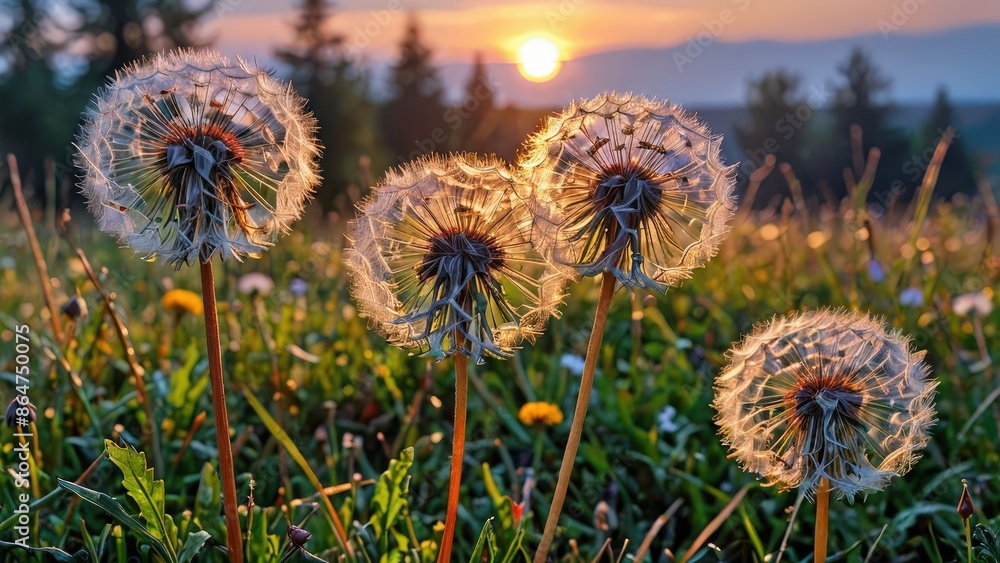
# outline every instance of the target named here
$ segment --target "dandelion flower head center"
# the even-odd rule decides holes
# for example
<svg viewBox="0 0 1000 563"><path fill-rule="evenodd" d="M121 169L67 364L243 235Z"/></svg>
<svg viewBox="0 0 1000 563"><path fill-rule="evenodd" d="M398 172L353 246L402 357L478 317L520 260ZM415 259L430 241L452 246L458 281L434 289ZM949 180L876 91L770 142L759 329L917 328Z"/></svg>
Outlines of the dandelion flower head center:
<svg viewBox="0 0 1000 563"><path fill-rule="evenodd" d="M858 422L860 413L864 405L863 386L845 377L821 374L807 378L799 382L785 394L786 407L792 410L794 418L807 423L812 419L818 421L831 417L838 417L845 423L854 424Z"/></svg>
<svg viewBox="0 0 1000 563"><path fill-rule="evenodd" d="M906 474L929 439L929 427L934 421L933 397L936 384L921 353L909 351L909 341L877 320L861 314L832 311L811 311L794 316L778 318L748 335L742 344L729 351L730 362L716 381L715 416L725 443L744 468L760 474L767 485L777 485L783 489L801 487L810 495L824 478L842 498L885 489L892 477Z"/></svg>
<svg viewBox="0 0 1000 563"><path fill-rule="evenodd" d="M515 188L523 187L501 160L473 155L421 158L390 172L359 207L359 216L351 225L347 263L352 279L352 291L361 311L392 344L405 348L416 348L439 359L458 353L480 361L486 355L509 358L518 343L537 335L562 301L566 275L543 259L530 242L532 215Z"/></svg>
<svg viewBox="0 0 1000 563"><path fill-rule="evenodd" d="M503 249L499 248L494 237L473 231L468 233L455 230L437 235L430 238L429 247L417 269L417 277L419 281L424 282L432 278L444 277L458 281L469 276L483 274L488 275L490 271L504 266Z"/></svg>
<svg viewBox="0 0 1000 563"><path fill-rule="evenodd" d="M184 50L162 54L123 70L102 89L88 108L79 140L77 160L85 174L80 186L101 229L116 236L147 260L160 256L176 267L198 260L204 262L217 255L224 259L261 255L299 216L319 179L316 160L320 150L315 138L315 119L304 110L304 100L266 71L242 60L233 62L216 52Z"/></svg>
<svg viewBox="0 0 1000 563"><path fill-rule="evenodd" d="M722 164L719 139L694 117L672 103L632 95L609 93L573 105L547 121L546 126L530 138L519 161L536 190L539 240L553 260L572 267L585 277L612 272L622 284L661 291L691 276L690 271L704 264L715 252L720 239L729 231L726 223L734 210L732 169Z"/></svg>

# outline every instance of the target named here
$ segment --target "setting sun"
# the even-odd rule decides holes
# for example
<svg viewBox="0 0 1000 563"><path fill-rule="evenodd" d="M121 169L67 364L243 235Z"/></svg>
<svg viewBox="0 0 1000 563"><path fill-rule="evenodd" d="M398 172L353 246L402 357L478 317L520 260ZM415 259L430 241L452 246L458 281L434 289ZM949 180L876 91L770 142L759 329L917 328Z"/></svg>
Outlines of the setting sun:
<svg viewBox="0 0 1000 563"><path fill-rule="evenodd" d="M522 44L518 51L519 70L526 79L539 82L549 80L557 73L560 65L560 57L559 48L551 40L539 37L531 39Z"/></svg>

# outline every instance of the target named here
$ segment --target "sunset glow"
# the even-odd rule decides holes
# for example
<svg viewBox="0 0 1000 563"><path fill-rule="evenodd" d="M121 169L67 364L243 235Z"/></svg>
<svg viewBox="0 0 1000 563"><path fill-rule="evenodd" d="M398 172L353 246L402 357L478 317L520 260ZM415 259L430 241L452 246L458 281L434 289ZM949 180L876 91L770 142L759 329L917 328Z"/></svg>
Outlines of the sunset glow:
<svg viewBox="0 0 1000 563"><path fill-rule="evenodd" d="M518 51L518 57L519 69L524 77L532 81L541 82L551 79L558 71L560 64L560 55L558 46L550 40L538 37L529 40L522 44Z"/></svg>

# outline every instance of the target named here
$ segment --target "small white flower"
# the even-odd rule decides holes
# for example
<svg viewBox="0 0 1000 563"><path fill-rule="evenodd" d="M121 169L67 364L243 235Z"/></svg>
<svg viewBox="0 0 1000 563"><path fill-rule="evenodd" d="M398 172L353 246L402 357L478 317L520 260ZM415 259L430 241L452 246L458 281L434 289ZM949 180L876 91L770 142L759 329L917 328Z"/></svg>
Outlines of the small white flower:
<svg viewBox="0 0 1000 563"><path fill-rule="evenodd" d="M970 316L974 315L982 317L988 316L991 312L993 307L992 300L984 292L980 291L979 292L963 294L955 297L952 303L953 311L960 316Z"/></svg>
<svg viewBox="0 0 1000 563"><path fill-rule="evenodd" d="M564 353L560 358L560 367L565 368L575 375L578 376L582 375L585 363L585 359L578 355L568 353Z"/></svg>

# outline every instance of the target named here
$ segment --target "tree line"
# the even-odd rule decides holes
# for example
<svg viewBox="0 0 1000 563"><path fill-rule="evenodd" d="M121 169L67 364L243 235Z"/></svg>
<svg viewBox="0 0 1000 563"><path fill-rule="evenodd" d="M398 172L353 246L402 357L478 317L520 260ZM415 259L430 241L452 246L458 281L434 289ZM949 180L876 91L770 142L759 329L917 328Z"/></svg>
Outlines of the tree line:
<svg viewBox="0 0 1000 563"><path fill-rule="evenodd" d="M390 69L386 99L377 102L371 91L371 77L351 40L328 25L335 16L328 0L302 0L298 7L292 39L274 52L283 78L290 79L319 121L324 182L317 199L324 211L347 210L385 169L425 153L456 150L512 154L521 135L504 134L515 108L498 108L483 59L477 54L460 103L450 104L415 15L409 13L397 60ZM26 179L38 199L55 198L56 205L65 206L74 194L73 141L83 108L107 77L132 62L167 48L212 46L215 38L204 24L235 10L231 0L206 0L197 4L184 0L80 0L56 5L38 0L0 0L0 12L9 15L0 53L0 152L17 154ZM835 91L804 90L799 77L783 69L768 73L748 85L747 120L737 128L737 139L744 152L740 170L750 172L770 155L792 166L807 191L834 197L843 192L843 169L853 167L859 140L864 150L878 146L882 155L875 186L914 185L922 172L921 156L955 119L946 92L942 89L923 127L912 135L893 121L896 109L888 99L889 82L864 53L856 50L839 70L840 83ZM975 190L976 171L959 134L945 161L940 183L942 195ZM770 176L760 187L757 203L766 203L788 191L779 175ZM851 129L861 136L852 147Z"/></svg>

